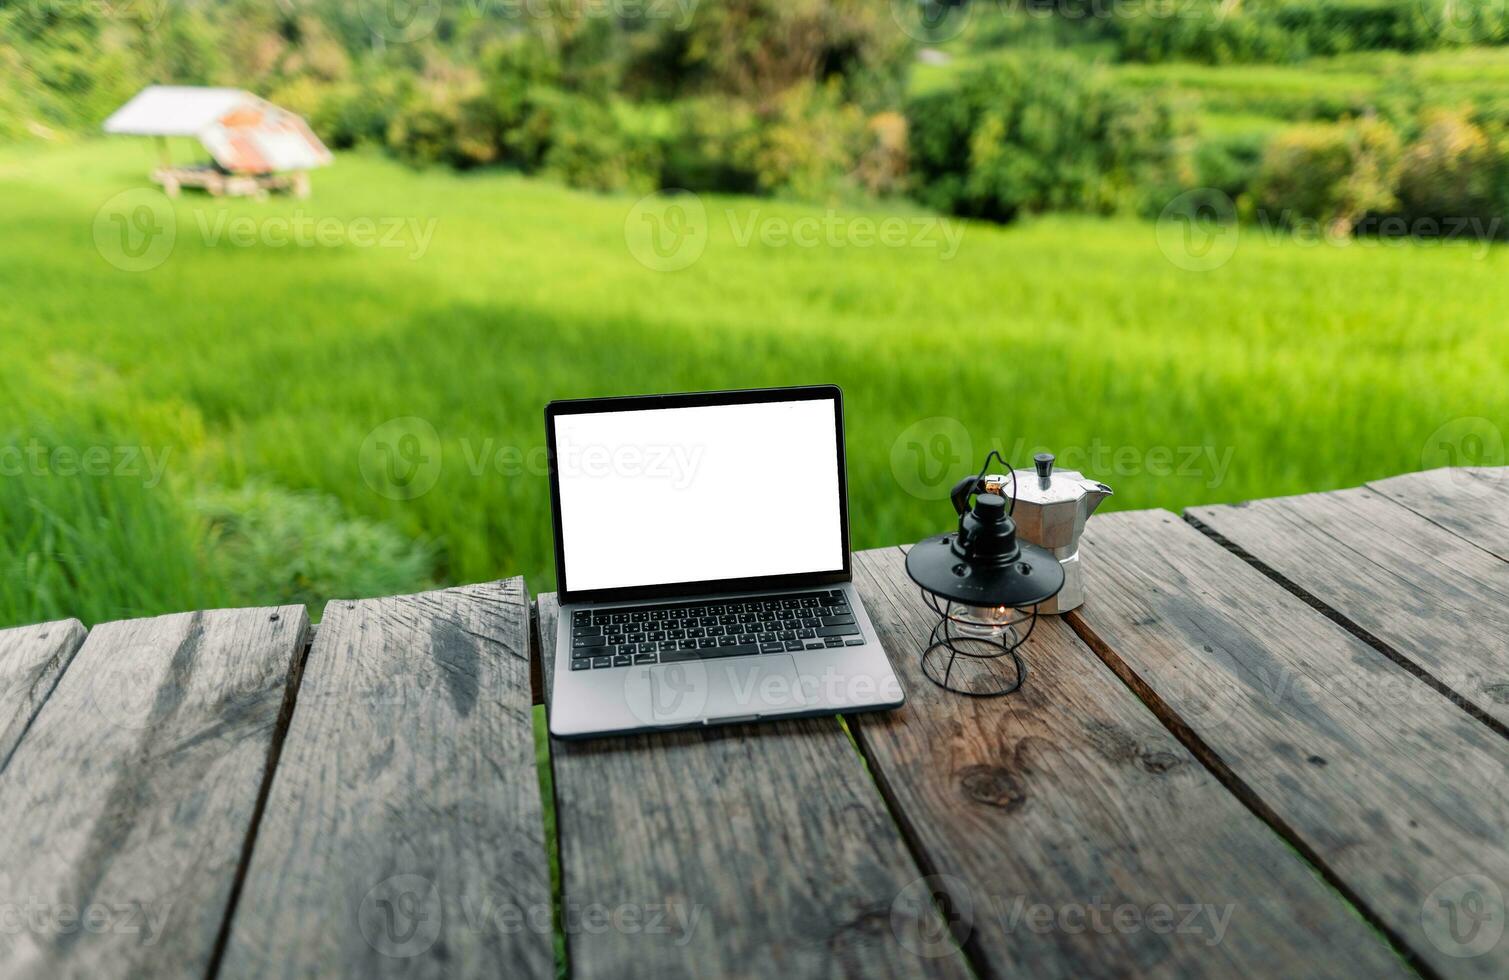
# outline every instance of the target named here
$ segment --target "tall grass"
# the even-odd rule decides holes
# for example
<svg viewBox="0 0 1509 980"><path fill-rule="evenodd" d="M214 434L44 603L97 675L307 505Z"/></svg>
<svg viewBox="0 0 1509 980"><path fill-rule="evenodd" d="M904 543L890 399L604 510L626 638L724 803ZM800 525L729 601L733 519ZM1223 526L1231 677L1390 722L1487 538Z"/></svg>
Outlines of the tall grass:
<svg viewBox="0 0 1509 980"><path fill-rule="evenodd" d="M90 623L133 615L142 610L214 607L225 603L227 593L209 572L198 545L199 524L194 514L164 486L151 487L149 475L117 473L124 468L116 448L129 446L130 441L65 420L38 421L0 441L6 472L0 480L0 608L4 621L16 624L76 616ZM94 467L77 468L66 453L86 452L93 448L105 449L112 457L107 471Z"/></svg>
<svg viewBox="0 0 1509 980"><path fill-rule="evenodd" d="M1344 486L1429 464L1428 438L1455 419L1484 416L1509 432L1509 251L1477 245L1310 245L1247 228L1231 261L1210 272L1188 272L1168 260L1152 222L1057 218L1004 228L969 224L952 259L919 247L800 247L740 238L745 226L831 218L824 208L707 197L709 244L698 262L674 274L643 267L624 244L633 199L588 195L501 174L415 173L381 159L348 155L317 177L310 201L177 201L178 242L162 267L136 274L111 267L94 248L92 222L103 201L143 182L151 151L128 142L0 153L0 264L8 278L0 357L8 375L65 377L67 393L41 412L65 437L83 391L98 405L127 405L124 435L175 446L171 476L182 497L250 484L325 496L339 504L284 540L345 519L392 531L424 553L425 581L464 582L523 572L537 590L553 584L541 408L552 397L837 381L847 392L853 540L861 549L915 539L947 523L947 503L913 496L912 425L934 417L956 418L971 439L945 462L962 473L994 443L1022 464L1035 446L1067 451L1115 488L1114 507L1182 506ZM226 581L188 581L218 546L171 502L94 504L81 487L7 481L5 520L49 500L57 528L100 536L101 590L74 568L27 571L11 545L0 622L36 619L38 582L55 612L107 615L135 588L138 609L189 606ZM199 229L219 215L435 221L428 249L211 243ZM427 492L401 500L363 476L364 441L394 417L420 417L433 426L441 465ZM264 584L236 582L230 602L287 593L286 563L271 562ZM304 594L369 587L347 563ZM148 505L114 529L85 517Z"/></svg>

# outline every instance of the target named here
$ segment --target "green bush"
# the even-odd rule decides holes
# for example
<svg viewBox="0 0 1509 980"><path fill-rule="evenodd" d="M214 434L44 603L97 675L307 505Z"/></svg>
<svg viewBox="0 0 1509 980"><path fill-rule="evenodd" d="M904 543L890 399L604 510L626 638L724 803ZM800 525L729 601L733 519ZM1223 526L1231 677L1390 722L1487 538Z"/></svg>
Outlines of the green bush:
<svg viewBox="0 0 1509 980"><path fill-rule="evenodd" d="M413 76L400 74L392 75L383 74L357 81L338 83L320 88L320 96L308 118L316 133L332 148L345 149L361 145L384 145L397 108L407 103L414 96Z"/></svg>
<svg viewBox="0 0 1509 980"><path fill-rule="evenodd" d="M1129 95L1117 91L1103 74L1079 61L1056 56L1018 54L965 77L957 90L934 93L913 102L908 109L911 168L916 196L928 207L1005 222L1021 214L1067 209L1101 213L1144 210L1179 182L1179 144L1188 127L1167 102L1151 94Z"/></svg>
<svg viewBox="0 0 1509 980"><path fill-rule="evenodd" d="M670 76L679 94L696 92L729 96L767 108L776 98L799 86L837 84L844 100L874 110L899 100L911 54L908 39L893 20L890 5L872 0L719 0L696 4L688 27L667 21L660 30L683 35L643 49L639 54L672 58L676 62L659 70L636 65L635 75Z"/></svg>
<svg viewBox="0 0 1509 980"><path fill-rule="evenodd" d="M1509 148L1501 136L1497 139L1460 112L1438 111L1427 117L1419 137L1406 149L1399 168L1398 191L1400 211L1411 219L1475 220L1481 223L1503 220L1509 200L1509 159L1504 155Z"/></svg>
<svg viewBox="0 0 1509 980"><path fill-rule="evenodd" d="M663 187L740 194L754 193L759 189L760 180L755 158L759 122L752 107L741 101L721 96L682 100L674 106L670 135L664 145Z"/></svg>
<svg viewBox="0 0 1509 980"><path fill-rule="evenodd" d="M1237 200L1249 192L1260 170L1266 139L1262 134L1240 133L1225 136L1201 138L1194 152L1194 164L1197 184L1202 187L1218 190L1233 200Z"/></svg>
<svg viewBox="0 0 1509 980"><path fill-rule="evenodd" d="M854 182L865 192L874 195L889 195L904 191L907 176L908 136L907 120L901 112L886 111L875 114L866 123L864 140L853 175Z"/></svg>
<svg viewBox="0 0 1509 980"><path fill-rule="evenodd" d="M1255 202L1271 221L1291 225L1300 219L1320 222L1334 234L1349 234L1359 220L1371 213L1391 211L1398 203L1394 193L1402 146L1396 129L1377 118L1349 122L1304 124L1285 131L1269 142L1254 188Z"/></svg>
<svg viewBox="0 0 1509 980"><path fill-rule="evenodd" d="M400 158L414 165L443 164L465 169L507 158L506 146L508 134L481 82L474 77L462 75L446 82L434 83L414 91L390 121L387 134L388 147Z"/></svg>
<svg viewBox="0 0 1509 980"><path fill-rule="evenodd" d="M307 604L315 615L329 599L393 595L423 590L431 579L434 550L428 543L410 541L392 527L366 519L348 517L334 497L308 492L295 492L267 485L254 484L231 490L204 490L193 499L193 509L206 529L206 556L215 581L239 602L260 605Z"/></svg>
<svg viewBox="0 0 1509 980"><path fill-rule="evenodd" d="M760 191L818 201L842 193L852 185L851 177L866 143L866 117L856 104L844 102L836 86L801 85L789 90L763 118L756 134L753 163Z"/></svg>
<svg viewBox="0 0 1509 980"><path fill-rule="evenodd" d="M1186 60L1215 64L1295 62L1310 57L1369 50L1419 51L1464 44L1502 44L1509 38L1509 13L1501 4L1475 4L1461 0L1253 0L1237 5L1208 0L1192 8L1179 0L1151 0L1125 16L1092 18L1095 34L1112 38L1121 58L1150 62Z"/></svg>
<svg viewBox="0 0 1509 980"><path fill-rule="evenodd" d="M531 35L516 34L489 45L482 55L483 97L499 134L501 159L529 172L540 166L549 147L549 117L541 111L542 102L548 102L563 85L563 67L558 49L546 39Z"/></svg>
<svg viewBox="0 0 1509 980"><path fill-rule="evenodd" d="M1187 8L1182 5L1167 9L1154 2L1141 13L1116 20L1119 54L1129 60L1155 62L1185 60L1221 64L1243 62L1288 62L1300 60L1309 53L1306 37L1288 31L1268 16L1249 13L1245 7L1234 13L1225 11L1216 2Z"/></svg>
<svg viewBox="0 0 1509 980"><path fill-rule="evenodd" d="M856 191L882 193L899 190L906 165L906 120L897 113L882 113L867 118L859 106L844 99L839 85L796 85L762 111L745 102L723 97L688 100L676 105L664 151L663 187L745 194L772 194L814 200L848 196Z"/></svg>
<svg viewBox="0 0 1509 980"><path fill-rule="evenodd" d="M587 97L558 92L543 102L536 111L545 118L542 124L548 135L542 170L570 186L601 191L649 191L657 185L659 178L659 161L655 146L649 141L627 131L607 107Z"/></svg>
<svg viewBox="0 0 1509 980"><path fill-rule="evenodd" d="M650 190L659 182L659 157L653 141L626 130L608 102L557 87L561 79L559 64L553 57L507 41L491 49L483 76L477 77L458 72L447 82L436 82L416 91L389 122L387 144L397 156L416 165L443 164L462 168L497 162L508 164L526 173L546 173L571 186L604 191Z"/></svg>
<svg viewBox="0 0 1509 980"><path fill-rule="evenodd" d="M441 86L430 86L415 92L390 120L387 132L387 146L401 159L417 166L442 163L459 164L462 158L457 142L461 119L460 104L453 92Z"/></svg>

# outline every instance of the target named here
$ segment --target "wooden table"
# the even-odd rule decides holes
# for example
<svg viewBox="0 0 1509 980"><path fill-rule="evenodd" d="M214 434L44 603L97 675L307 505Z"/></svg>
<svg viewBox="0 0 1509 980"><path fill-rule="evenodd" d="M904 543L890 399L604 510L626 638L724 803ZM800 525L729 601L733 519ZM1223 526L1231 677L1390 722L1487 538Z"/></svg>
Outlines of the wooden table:
<svg viewBox="0 0 1509 980"><path fill-rule="evenodd" d="M328 603L316 631L301 607L196 612L84 627L73 620L0 631L0 976L806 976L1509 976L1504 904L1509 866L1509 470L1434 470L1345 491L1170 513L1126 512L1094 517L1083 546L1090 601L1069 617L1042 621L1024 650L1032 673L1017 696L987 701L949 695L923 680L916 658L930 624L896 547L856 555L857 584L910 697L899 711L562 744L540 735L538 703L552 680L537 637L554 635L555 597L532 600L519 579L411 596Z"/></svg>

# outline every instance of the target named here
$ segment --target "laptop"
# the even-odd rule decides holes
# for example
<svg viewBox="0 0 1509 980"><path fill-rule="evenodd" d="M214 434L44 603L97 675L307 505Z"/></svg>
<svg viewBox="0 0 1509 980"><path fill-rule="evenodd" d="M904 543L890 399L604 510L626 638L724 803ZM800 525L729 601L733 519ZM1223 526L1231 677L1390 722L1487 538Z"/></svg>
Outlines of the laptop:
<svg viewBox="0 0 1509 980"><path fill-rule="evenodd" d="M903 692L852 581L848 530L842 393L835 385L556 401L545 409L559 610L553 650L555 672L548 719L553 735L570 738L887 708L903 704Z"/></svg>

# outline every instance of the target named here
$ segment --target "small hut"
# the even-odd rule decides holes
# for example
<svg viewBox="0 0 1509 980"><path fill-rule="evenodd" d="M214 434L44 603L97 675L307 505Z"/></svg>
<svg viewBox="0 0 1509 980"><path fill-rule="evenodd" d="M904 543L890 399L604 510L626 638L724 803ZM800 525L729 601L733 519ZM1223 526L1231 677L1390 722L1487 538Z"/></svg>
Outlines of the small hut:
<svg viewBox="0 0 1509 980"><path fill-rule="evenodd" d="M153 85L144 89L109 117L104 124L105 133L155 137L159 145L161 161L151 176L172 197L183 187L200 187L215 195L264 195L277 190L305 197L310 189L308 170L331 163L333 157L302 118L241 89ZM168 137L188 137L197 140L210 157L210 162L175 166L168 152Z"/></svg>

